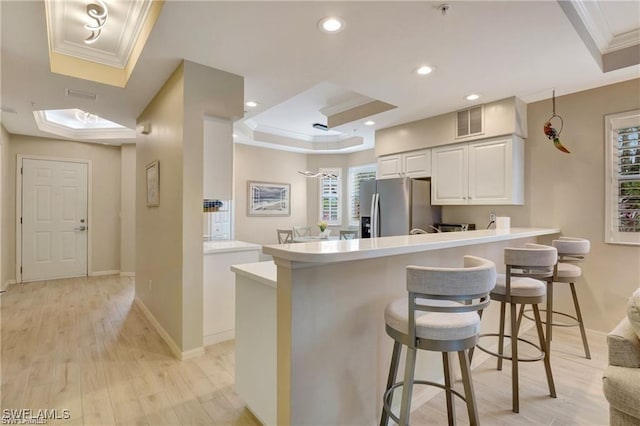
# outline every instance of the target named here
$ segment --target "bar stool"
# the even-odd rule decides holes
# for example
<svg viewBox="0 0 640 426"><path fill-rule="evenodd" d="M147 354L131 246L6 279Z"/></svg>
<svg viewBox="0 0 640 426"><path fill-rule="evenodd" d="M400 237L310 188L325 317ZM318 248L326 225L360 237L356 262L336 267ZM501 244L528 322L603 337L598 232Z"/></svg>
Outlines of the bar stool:
<svg viewBox="0 0 640 426"><path fill-rule="evenodd" d="M498 353L492 352L478 344L475 346L480 350L498 358L497 370L502 370L502 359L508 359L512 361L512 412L519 413L519 390L518 363L543 360L550 396L556 398L555 386L551 369L548 343L545 339L538 304L545 302L546 294L546 285L543 281L552 282L557 262L557 250L553 247L535 244L526 244L526 248L504 248L504 259L507 273L498 275L496 285L490 296L491 300L500 301L500 326L499 333L480 334L480 338L490 336L499 337ZM516 309L518 304L523 306L528 304L532 305L540 347L525 339L518 337L519 323ZM519 358L518 353L518 341L534 347L541 352L538 356L527 358ZM505 314L506 304L510 305L510 319L511 335L505 335ZM504 337L509 337L511 341L511 356L503 355Z"/></svg>
<svg viewBox="0 0 640 426"><path fill-rule="evenodd" d="M558 264L557 271L553 281L563 283L569 283L572 295L576 315L573 316L567 313L552 311L553 313L570 318L576 322L567 324L552 322L552 326L579 326L586 358L591 359L590 351L575 287L575 282L582 274L581 268L575 264L583 260L590 251L590 241L586 239L569 237L561 237L557 240L553 240L552 244L558 251ZM551 333L549 338L551 340Z"/></svg>
<svg viewBox="0 0 640 426"><path fill-rule="evenodd" d="M570 285L575 311L575 316L562 312L551 310L551 326L572 327L579 326L586 358L591 359L587 338L575 287L575 282L582 274L581 268L575 263L582 261L590 251L590 241L586 239L569 237L562 237L552 241L552 246L558 250L558 262L557 271L552 282L567 283ZM553 322L553 313L568 318L573 322L567 323ZM552 332L549 328L547 340L552 340ZM546 312L546 308L540 311Z"/></svg>
<svg viewBox="0 0 640 426"><path fill-rule="evenodd" d="M395 340L387 384L383 399L383 408L380 425L387 425L389 418L403 426L408 425L413 384L421 384L439 387L446 391L449 424L455 424L453 396L457 396L465 400L471 426L479 424L478 415L470 372L470 366L467 351L476 344L480 328L480 318L476 311L489 306L489 293L496 283L495 263L485 259L471 256L464 256L464 268L451 268L407 266L407 282L408 298L399 299L387 305L385 312L386 333ZM445 384L414 379L415 366L417 349L442 352ZM453 376L449 364L449 352L457 352L461 369L465 396L452 389ZM402 344L407 346L404 381L395 383ZM399 418L391 412L394 389L403 386L400 414Z"/></svg>

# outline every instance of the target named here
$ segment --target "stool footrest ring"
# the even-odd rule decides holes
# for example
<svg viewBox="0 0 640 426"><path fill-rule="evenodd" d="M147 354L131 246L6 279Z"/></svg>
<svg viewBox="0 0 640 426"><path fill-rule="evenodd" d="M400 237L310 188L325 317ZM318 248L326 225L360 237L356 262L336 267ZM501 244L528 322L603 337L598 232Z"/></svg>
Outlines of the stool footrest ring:
<svg viewBox="0 0 640 426"><path fill-rule="evenodd" d="M552 322L551 325L561 327L575 327L580 325L580 323L576 317L566 313L557 311L551 311L557 315L563 316L572 320L572 323L560 323ZM528 315L533 310L529 309L525 309L523 313L524 317L532 321L535 321L535 319ZM546 309L538 309L542 313L546 313ZM547 325L547 321L541 320L541 323Z"/></svg>
<svg viewBox="0 0 640 426"><path fill-rule="evenodd" d="M520 358L519 356L518 361L527 362L532 362L539 361L544 359L545 355L544 351L537 345L523 338L518 337L517 340L527 344L533 347L541 353L534 357ZM504 354L499 354L491 351L483 347L479 344L480 343L476 344L476 348L495 357L510 360L512 360L512 357ZM500 333L486 333L481 335L480 333L478 343L482 337L500 337ZM506 338L511 339L511 335L505 335L502 337Z"/></svg>
<svg viewBox="0 0 640 426"><path fill-rule="evenodd" d="M399 424L400 420L392 411L389 405L389 400L391 395L395 389L404 385L404 381L393 384L384 394L383 399L383 409L393 421ZM432 386L440 388L446 391L447 387L442 384L434 382L421 380L414 380L413 382L415 386L415 384ZM452 394L466 402L465 396L453 389L449 389Z"/></svg>

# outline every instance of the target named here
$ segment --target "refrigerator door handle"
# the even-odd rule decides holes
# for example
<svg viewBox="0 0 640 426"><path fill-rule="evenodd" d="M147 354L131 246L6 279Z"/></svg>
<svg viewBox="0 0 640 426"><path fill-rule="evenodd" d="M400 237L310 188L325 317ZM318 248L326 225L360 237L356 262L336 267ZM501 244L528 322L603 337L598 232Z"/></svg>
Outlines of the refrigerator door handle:
<svg viewBox="0 0 640 426"><path fill-rule="evenodd" d="M379 219L379 193L374 193L372 197L371 208L371 226L370 230L371 238L375 238L379 237L378 225Z"/></svg>

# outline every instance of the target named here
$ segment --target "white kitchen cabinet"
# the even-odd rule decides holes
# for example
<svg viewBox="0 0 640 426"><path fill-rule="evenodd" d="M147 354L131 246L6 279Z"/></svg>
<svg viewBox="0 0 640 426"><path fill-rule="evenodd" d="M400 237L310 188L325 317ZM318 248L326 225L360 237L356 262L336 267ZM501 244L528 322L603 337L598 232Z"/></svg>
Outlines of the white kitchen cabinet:
<svg viewBox="0 0 640 426"><path fill-rule="evenodd" d="M431 149L425 149L423 150L413 151L404 153L384 156L378 158L377 165L377 179L381 179L401 177L413 177L415 178L431 176Z"/></svg>
<svg viewBox="0 0 640 426"><path fill-rule="evenodd" d="M433 149L432 166L432 204L439 205L516 205L524 203L524 143L522 139L516 136L509 136L490 140L445 146Z"/></svg>
<svg viewBox="0 0 640 426"><path fill-rule="evenodd" d="M232 265L257 262L260 254L261 246L240 241L228 240L230 241L212 241L204 243L203 298L203 342L205 346L232 339L235 335L235 275L230 269Z"/></svg>

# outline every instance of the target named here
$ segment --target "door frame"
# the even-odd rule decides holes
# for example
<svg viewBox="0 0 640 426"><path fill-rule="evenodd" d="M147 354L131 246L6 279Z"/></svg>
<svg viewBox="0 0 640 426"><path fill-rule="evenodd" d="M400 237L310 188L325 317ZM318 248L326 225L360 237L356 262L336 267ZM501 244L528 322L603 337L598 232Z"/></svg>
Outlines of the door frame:
<svg viewBox="0 0 640 426"><path fill-rule="evenodd" d="M22 163L24 159L51 161L79 163L87 164L87 261L87 277L93 272L92 265L92 230L93 226L92 219L92 160L86 159L54 157L26 154L18 154L16 165L16 223L15 228L16 250L16 283L22 283L22 274L20 270L22 263L22 225L19 220L22 216L22 193L23 187L22 176Z"/></svg>

